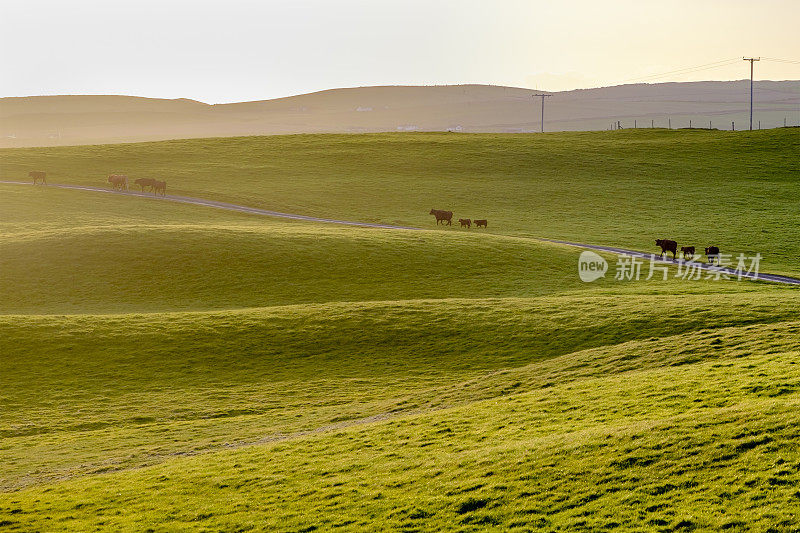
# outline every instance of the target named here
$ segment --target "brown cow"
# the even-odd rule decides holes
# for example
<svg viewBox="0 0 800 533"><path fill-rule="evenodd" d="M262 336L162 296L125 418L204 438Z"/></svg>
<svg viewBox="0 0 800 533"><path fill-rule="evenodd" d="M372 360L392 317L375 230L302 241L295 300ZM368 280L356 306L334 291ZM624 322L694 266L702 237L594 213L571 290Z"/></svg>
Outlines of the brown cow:
<svg viewBox="0 0 800 533"><path fill-rule="evenodd" d="M112 184L113 188L116 190L127 190L127 177L128 176L124 175L113 174L108 176L108 182Z"/></svg>
<svg viewBox="0 0 800 533"><path fill-rule="evenodd" d="M676 258L677 250L677 242L672 240L661 239L657 239L655 244L661 248L661 254L662 258L668 252L673 252L673 259Z"/></svg>
<svg viewBox="0 0 800 533"><path fill-rule="evenodd" d="M472 223L471 219L458 219L458 220L461 225L461 227L466 227L471 228Z"/></svg>
<svg viewBox="0 0 800 533"><path fill-rule="evenodd" d="M156 181L155 179L151 178L140 178L135 180L135 184L140 186L143 193L146 187L148 187L152 190Z"/></svg>
<svg viewBox="0 0 800 533"><path fill-rule="evenodd" d="M693 246L688 246L684 247L681 247L680 249L683 255L684 259L689 258L689 259L693 258L693 257L695 253L695 247Z"/></svg>
<svg viewBox="0 0 800 533"><path fill-rule="evenodd" d="M166 182L164 181L160 181L154 180L154 183L152 187L153 192L157 195L160 194L165 197L166 191Z"/></svg>
<svg viewBox="0 0 800 533"><path fill-rule="evenodd" d="M477 228L478 227L482 227L487 228L488 226L488 222L486 219L483 219L479 220L475 220L473 221Z"/></svg>
<svg viewBox="0 0 800 533"><path fill-rule="evenodd" d="M709 263L714 264L715 260L718 265L720 260L719 258L720 252L718 247L715 246L705 247L705 253L708 259Z"/></svg>
<svg viewBox="0 0 800 533"><path fill-rule="evenodd" d="M453 211L448 211L432 209L429 214L435 216L437 225L441 222L444 224L445 221L448 225L452 225L452 221Z"/></svg>
<svg viewBox="0 0 800 533"><path fill-rule="evenodd" d="M33 178L33 184L36 185L37 181L41 181L43 185L47 185L46 178L46 172L42 171L32 171L27 175L31 178Z"/></svg>

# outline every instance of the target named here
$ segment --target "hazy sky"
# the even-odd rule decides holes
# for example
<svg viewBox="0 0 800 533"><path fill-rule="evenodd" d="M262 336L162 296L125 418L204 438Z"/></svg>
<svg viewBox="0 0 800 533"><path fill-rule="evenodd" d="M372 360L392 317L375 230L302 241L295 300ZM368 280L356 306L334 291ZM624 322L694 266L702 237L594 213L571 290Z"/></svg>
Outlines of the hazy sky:
<svg viewBox="0 0 800 533"><path fill-rule="evenodd" d="M800 79L800 0L577 0L571 1L549 0L292 0L190 0L0 0L0 96L55 94L125 94L170 98L187 97L211 103L264 99L338 87L370 85L484 83L554 90L611 85L640 81L674 81L746 78L750 72L740 56L751 55L793 60L799 63L764 61L756 64L756 79ZM736 58L719 68L646 79L649 75Z"/></svg>

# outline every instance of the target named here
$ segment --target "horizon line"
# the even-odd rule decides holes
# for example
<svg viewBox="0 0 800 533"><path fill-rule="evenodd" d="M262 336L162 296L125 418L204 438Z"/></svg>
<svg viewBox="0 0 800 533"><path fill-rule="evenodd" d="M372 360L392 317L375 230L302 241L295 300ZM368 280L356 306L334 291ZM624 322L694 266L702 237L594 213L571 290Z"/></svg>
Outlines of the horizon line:
<svg viewBox="0 0 800 533"><path fill-rule="evenodd" d="M150 96L134 94L72 93L4 96L0 96L0 100L28 98L88 97L121 97L176 101L185 100L211 106L262 102L301 97L329 92L363 89L390 88L424 88L447 87L490 87L556 94L631 86L681 84L749 82L749 78L730 80L663 81L659 82L637 82L591 87L567 89L558 91L552 91L545 89L495 84L482 83L424 84L402 84L368 85L335 87L262 99L218 102L212 103L186 97L173 97ZM800 79L755 79L753 83L764 82L800 82Z"/></svg>

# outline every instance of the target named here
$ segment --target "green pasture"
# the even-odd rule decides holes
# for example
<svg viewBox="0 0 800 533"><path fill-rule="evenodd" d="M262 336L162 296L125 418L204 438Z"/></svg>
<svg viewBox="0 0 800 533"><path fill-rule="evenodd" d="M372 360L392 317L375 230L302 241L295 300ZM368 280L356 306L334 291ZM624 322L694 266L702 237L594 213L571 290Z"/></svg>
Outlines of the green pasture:
<svg viewBox="0 0 800 533"><path fill-rule="evenodd" d="M651 239L662 236L696 244L713 243L731 253L763 253L762 270L798 274L798 132L789 129L744 133L657 130L538 135L384 134L205 139L124 145L0 150L0 179L22 179L31 168L47 170L51 182L102 185L106 173L165 178L170 192L316 216L416 226L421 231L387 230L276 219L171 202L44 187L0 186L0 531L314 531L339 527L352 530L791 530L799 509L800 292L794 286L706 279L614 281L614 255L607 278L584 284L577 276L578 249L544 242L540 237L653 250ZM488 218L488 230L435 227L429 208L454 209L455 217Z"/></svg>
<svg viewBox="0 0 800 533"><path fill-rule="evenodd" d="M281 211L334 218L434 227L430 208L453 210L456 218L489 219L488 232L553 238L653 251L655 238L670 238L699 249L715 244L728 253L762 253L767 270L797 274L800 251L800 211L796 208L800 190L800 129L791 128L746 132L706 130L633 130L536 135L435 133L348 135L303 135L182 140L133 144L0 150L0 179L25 179L31 169L46 170L52 182L104 185L108 173L126 173L130 178L153 177L167 180L169 192L204 197Z"/></svg>

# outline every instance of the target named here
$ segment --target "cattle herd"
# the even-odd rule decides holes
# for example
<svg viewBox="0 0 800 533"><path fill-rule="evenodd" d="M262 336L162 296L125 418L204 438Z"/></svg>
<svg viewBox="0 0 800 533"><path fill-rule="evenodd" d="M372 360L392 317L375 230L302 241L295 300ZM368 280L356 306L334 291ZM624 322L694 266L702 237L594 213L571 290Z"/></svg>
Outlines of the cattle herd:
<svg viewBox="0 0 800 533"><path fill-rule="evenodd" d="M675 259L677 254L678 249L677 242L673 240L663 239L655 239L656 246L660 247L662 258L668 252L673 253L673 259ZM719 263L720 249L716 246L710 246L705 248L705 253L710 264ZM695 246L682 246L680 250L684 259L692 259L695 254Z"/></svg>
<svg viewBox="0 0 800 533"><path fill-rule="evenodd" d="M166 182L153 179L154 178L138 178L133 182L140 187L142 192L149 188L150 191L157 195L165 196L166 192ZM108 176L108 182L111 183L113 188L119 190L128 190L128 179L126 175L113 174Z"/></svg>
<svg viewBox="0 0 800 533"><path fill-rule="evenodd" d="M37 182L41 181L43 185L46 185L46 173L42 171L32 171L30 172L29 173L29 177L33 179L33 184L36 186Z"/></svg>
<svg viewBox="0 0 800 533"><path fill-rule="evenodd" d="M134 182L144 193L147 188L152 194L166 196L166 182L148 178L138 178ZM655 244L661 248L661 258L671 251L674 260L677 256L678 250L677 241L665 239L656 239ZM453 211L431 209L429 214L435 216L436 224L452 225ZM108 176L108 181L115 190L128 190L128 180L127 175L113 174ZM473 226L487 228L489 222L485 219L477 219L462 218L458 219L461 227L471 228ZM710 263L719 263L720 252L718 246L710 246L705 248L705 253ZM46 186L46 173L42 171L31 171L28 176L33 179L34 185L40 182ZM695 254L695 246L684 246L679 249L684 259L692 259Z"/></svg>
<svg viewBox="0 0 800 533"><path fill-rule="evenodd" d="M450 211L431 209L429 214L435 216L437 225L440 223L444 225L452 225L453 211ZM471 228L473 224L477 227L481 227L488 228L488 221L485 219L458 219L458 221L462 227Z"/></svg>
<svg viewBox="0 0 800 533"><path fill-rule="evenodd" d="M143 193L147 189L154 194L164 196L166 195L166 182L153 179L154 178L139 178L133 182L140 187ZM108 176L107 180L111 185L114 190L128 190L128 176L119 174L112 174ZM33 179L34 186L39 182L46 186L46 172L40 171L32 171L27 175Z"/></svg>

